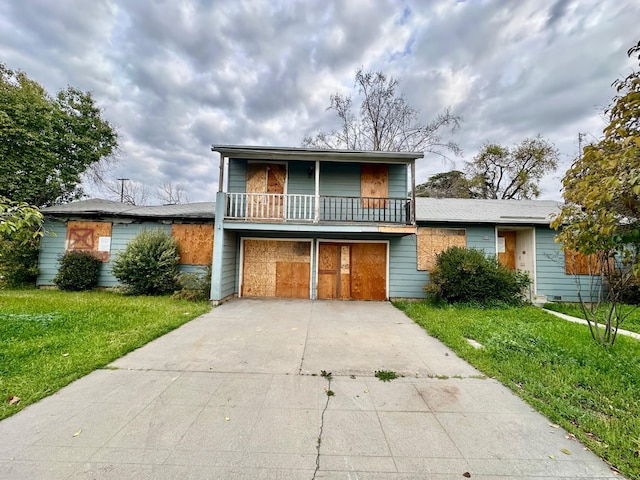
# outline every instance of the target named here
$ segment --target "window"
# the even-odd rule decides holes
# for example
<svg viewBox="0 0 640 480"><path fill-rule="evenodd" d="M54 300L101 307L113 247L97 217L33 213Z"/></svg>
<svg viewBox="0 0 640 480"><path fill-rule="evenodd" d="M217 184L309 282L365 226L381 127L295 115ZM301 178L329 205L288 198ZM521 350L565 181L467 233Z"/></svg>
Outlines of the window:
<svg viewBox="0 0 640 480"><path fill-rule="evenodd" d="M421 227L417 229L417 270L430 271L435 267L437 254L438 254L450 247L455 246L466 248L466 233L464 229L450 229Z"/></svg>
<svg viewBox="0 0 640 480"><path fill-rule="evenodd" d="M104 262L109 262L112 224L108 222L68 221L67 226L66 251L87 251L92 252Z"/></svg>
<svg viewBox="0 0 640 480"><path fill-rule="evenodd" d="M361 186L362 208L388 208L388 199L388 165L384 164L361 164Z"/></svg>

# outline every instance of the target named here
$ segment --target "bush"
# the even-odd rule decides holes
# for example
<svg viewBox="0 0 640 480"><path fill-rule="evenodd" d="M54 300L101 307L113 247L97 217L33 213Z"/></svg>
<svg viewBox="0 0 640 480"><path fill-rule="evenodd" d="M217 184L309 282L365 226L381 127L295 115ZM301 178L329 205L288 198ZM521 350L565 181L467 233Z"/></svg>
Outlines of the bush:
<svg viewBox="0 0 640 480"><path fill-rule="evenodd" d="M34 286L38 271L39 238L33 238L23 241L13 239L0 235L0 287L13 288L17 288L27 286Z"/></svg>
<svg viewBox="0 0 640 480"><path fill-rule="evenodd" d="M172 298L177 299L181 299L193 301L206 301L210 299L211 281L211 266L202 268L202 273L190 272L181 272L178 276L178 284L181 288L172 294Z"/></svg>
<svg viewBox="0 0 640 480"><path fill-rule="evenodd" d="M98 285L98 279L102 261L90 252L86 251L70 251L63 254L60 259L60 263L57 275L54 279L54 283L62 290L75 291L93 290Z"/></svg>
<svg viewBox="0 0 640 480"><path fill-rule="evenodd" d="M457 247L452 247L438 254L436 261L436 266L430 274L430 283L424 287L428 295L437 302L489 305L503 304L508 305L519 305L523 303L523 293L530 283L529 277L526 273L512 271L498 262L495 257L487 257L482 251Z"/></svg>
<svg viewBox="0 0 640 480"><path fill-rule="evenodd" d="M179 249L177 241L165 232L157 229L153 230L144 230L131 240L124 251L118 255L114 262L112 271L114 276L121 282L127 286L129 291L134 294L151 295L164 294L174 291L177 286L179 258Z"/></svg>

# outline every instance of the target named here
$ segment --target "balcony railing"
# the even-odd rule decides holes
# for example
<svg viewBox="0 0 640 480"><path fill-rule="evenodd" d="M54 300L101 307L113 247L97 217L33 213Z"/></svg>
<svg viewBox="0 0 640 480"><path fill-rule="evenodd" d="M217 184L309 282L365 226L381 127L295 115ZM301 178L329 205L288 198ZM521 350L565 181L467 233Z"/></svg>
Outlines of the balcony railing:
<svg viewBox="0 0 640 480"><path fill-rule="evenodd" d="M290 194L226 193L225 218L249 221L312 222L368 222L402 224L411 224L411 203L409 198L350 197L338 196L319 196L317 206L315 195Z"/></svg>

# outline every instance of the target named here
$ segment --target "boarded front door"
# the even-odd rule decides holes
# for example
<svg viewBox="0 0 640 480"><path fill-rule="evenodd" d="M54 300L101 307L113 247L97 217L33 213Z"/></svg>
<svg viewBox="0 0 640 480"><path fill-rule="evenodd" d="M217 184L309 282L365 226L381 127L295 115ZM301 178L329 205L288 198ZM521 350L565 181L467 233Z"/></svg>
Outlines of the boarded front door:
<svg viewBox="0 0 640 480"><path fill-rule="evenodd" d="M516 231L498 231L498 258L499 262L506 266L511 270L515 270L516 268L515 250L516 242ZM502 248L502 242L504 242L504 248ZM500 240L502 238L505 240Z"/></svg>
<svg viewBox="0 0 640 480"><path fill-rule="evenodd" d="M244 240L242 296L293 298L310 298L310 257L311 241L289 241L249 239Z"/></svg>
<svg viewBox="0 0 640 480"><path fill-rule="evenodd" d="M318 255L318 299L382 300L386 299L386 243L320 243Z"/></svg>
<svg viewBox="0 0 640 480"><path fill-rule="evenodd" d="M250 163L247 166L246 192L250 194L247 205L247 216L251 218L278 219L283 217L284 207L284 199L286 176L286 165L280 164Z"/></svg>

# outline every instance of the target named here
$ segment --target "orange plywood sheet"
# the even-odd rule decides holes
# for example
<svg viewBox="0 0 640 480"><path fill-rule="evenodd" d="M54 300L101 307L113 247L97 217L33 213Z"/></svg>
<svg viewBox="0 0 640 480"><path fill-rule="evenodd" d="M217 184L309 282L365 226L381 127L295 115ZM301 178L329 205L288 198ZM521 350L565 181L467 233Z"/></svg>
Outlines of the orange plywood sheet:
<svg viewBox="0 0 640 480"><path fill-rule="evenodd" d="M516 235L516 231L498 231L498 238L504 238L505 246L505 252L498 252L498 259L500 263L501 263L511 270L515 270L516 266L515 255Z"/></svg>
<svg viewBox="0 0 640 480"><path fill-rule="evenodd" d="M280 164L270 164L266 166L268 172L267 189L267 193L274 194L282 194L284 193L286 177L286 165Z"/></svg>
<svg viewBox="0 0 640 480"><path fill-rule="evenodd" d="M351 288L350 297L355 300L384 300L386 297L386 249L387 245L383 243L355 243L351 245L351 280L350 284Z"/></svg>
<svg viewBox="0 0 640 480"><path fill-rule="evenodd" d="M338 298L338 294L340 261L340 244L320 243L318 255L318 299L333 299Z"/></svg>
<svg viewBox="0 0 640 480"><path fill-rule="evenodd" d="M417 251L417 269L429 271L435 267L437 254L438 254L450 247L455 246L466 248L466 233L464 229L446 229L423 227L417 228L417 241L416 245Z"/></svg>
<svg viewBox="0 0 640 480"><path fill-rule="evenodd" d="M596 254L586 255L576 251L566 250L564 251L565 258L565 273L573 275L598 275L600 271L600 262L599 262Z"/></svg>
<svg viewBox="0 0 640 480"><path fill-rule="evenodd" d="M362 208L388 208L388 200L379 200L379 198L388 199L388 165L382 164L361 164L361 197L374 197L378 199L372 199L362 198Z"/></svg>
<svg viewBox="0 0 640 480"><path fill-rule="evenodd" d="M212 262L212 256L214 236L214 224L172 224L172 235L178 242L180 249L180 264L191 265L210 265Z"/></svg>
<svg viewBox="0 0 640 480"><path fill-rule="evenodd" d="M66 250L70 251L74 250L79 251L89 251L93 253L104 262L109 262L109 251L99 251L99 247L100 237L111 237L112 227L112 223L108 222L70 221L69 221L67 224Z"/></svg>
<svg viewBox="0 0 640 480"><path fill-rule="evenodd" d="M306 262L276 262L276 297L283 298L309 298L310 278L310 263Z"/></svg>

